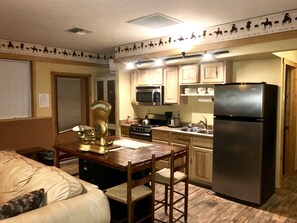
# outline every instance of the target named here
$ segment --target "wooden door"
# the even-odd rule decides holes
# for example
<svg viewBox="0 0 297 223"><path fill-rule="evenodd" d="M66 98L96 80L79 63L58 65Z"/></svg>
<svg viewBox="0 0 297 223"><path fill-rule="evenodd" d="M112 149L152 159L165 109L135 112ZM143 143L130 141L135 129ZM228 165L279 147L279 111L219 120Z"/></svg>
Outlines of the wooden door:
<svg viewBox="0 0 297 223"><path fill-rule="evenodd" d="M200 74L200 79L201 83L224 83L225 81L225 71L226 67L224 62L215 62L213 63L209 63L201 64Z"/></svg>
<svg viewBox="0 0 297 223"><path fill-rule="evenodd" d="M297 114L297 73L297 64L290 64L296 66L296 67L286 65L286 85L285 110L284 143L284 153L283 174L288 175L294 174L297 165L296 161L297 151L296 153L297 147L296 143L297 133L297 128L296 124L297 124L296 118Z"/></svg>
<svg viewBox="0 0 297 223"><path fill-rule="evenodd" d="M163 83L163 68L154 68L149 70L149 84L154 85L162 85Z"/></svg>
<svg viewBox="0 0 297 223"><path fill-rule="evenodd" d="M197 83L199 82L198 75L198 66L197 64L193 64L191 65L183 65L180 67L179 76L179 80L180 84Z"/></svg>
<svg viewBox="0 0 297 223"><path fill-rule="evenodd" d="M72 128L77 125L90 125L90 83L91 75L78 74L58 73L52 73L52 100L54 129L55 143L58 144L77 141L77 133L72 131Z"/></svg>
<svg viewBox="0 0 297 223"><path fill-rule="evenodd" d="M104 100L108 102L112 107L108 120L109 131L109 135L115 135L116 112L115 93L115 77L113 76L111 77L101 77L96 78L96 95L95 99L98 100Z"/></svg>
<svg viewBox="0 0 297 223"><path fill-rule="evenodd" d="M190 156L190 179L196 181L194 180L202 181L207 183L211 183L212 181L212 151L211 149L194 146L191 147Z"/></svg>
<svg viewBox="0 0 297 223"><path fill-rule="evenodd" d="M164 103L167 104L177 104L179 101L179 94L178 75L178 67L168 67L164 69Z"/></svg>

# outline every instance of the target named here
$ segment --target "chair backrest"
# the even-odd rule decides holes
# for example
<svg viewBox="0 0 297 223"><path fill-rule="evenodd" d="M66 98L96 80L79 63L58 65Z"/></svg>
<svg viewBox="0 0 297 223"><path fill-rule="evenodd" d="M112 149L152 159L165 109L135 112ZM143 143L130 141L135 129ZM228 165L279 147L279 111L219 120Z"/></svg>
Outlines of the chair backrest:
<svg viewBox="0 0 297 223"><path fill-rule="evenodd" d="M171 176L173 176L173 173L177 171L184 172L188 177L189 171L189 149L187 145L184 149L178 152L171 151L170 160L170 165L169 165L171 172Z"/></svg>
<svg viewBox="0 0 297 223"><path fill-rule="evenodd" d="M131 191L131 189L137 186L142 185L146 185L150 184L150 185L153 191L155 187L155 174L152 173L155 173L155 154L153 154L151 159L147 161L136 164L132 164L132 162L128 161L127 183L128 195L127 193L128 198L129 198Z"/></svg>
<svg viewBox="0 0 297 223"><path fill-rule="evenodd" d="M138 186L145 185L146 187L141 188L139 192L139 197L135 198L134 202L135 201L139 199L141 199L148 196L151 196L151 210L147 210L147 214L141 217L143 218L137 222L143 221L150 218L152 222L154 218L154 210L155 188L155 154L153 154L151 159L149 161L145 161L138 164L132 164L130 160L128 163L127 182L127 193L128 219L128 223L133 222L134 222L134 215L132 211L132 190L133 188ZM147 192L147 187L151 187L150 188L149 192ZM142 190L146 190L146 192L142 193L141 192Z"/></svg>

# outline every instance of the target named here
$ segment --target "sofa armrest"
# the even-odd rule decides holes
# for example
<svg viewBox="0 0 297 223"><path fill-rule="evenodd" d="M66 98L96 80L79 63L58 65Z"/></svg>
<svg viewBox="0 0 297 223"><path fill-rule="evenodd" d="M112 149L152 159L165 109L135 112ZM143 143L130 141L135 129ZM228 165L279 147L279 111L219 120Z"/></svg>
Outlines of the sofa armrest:
<svg viewBox="0 0 297 223"><path fill-rule="evenodd" d="M86 193L77 196L66 200L54 202L48 205L32 211L10 218L1 221L1 223L30 223L34 222L43 223L79 223L83 222L94 223L110 223L110 211L108 199L102 191L96 188L96 186L88 183L82 182L87 191Z"/></svg>

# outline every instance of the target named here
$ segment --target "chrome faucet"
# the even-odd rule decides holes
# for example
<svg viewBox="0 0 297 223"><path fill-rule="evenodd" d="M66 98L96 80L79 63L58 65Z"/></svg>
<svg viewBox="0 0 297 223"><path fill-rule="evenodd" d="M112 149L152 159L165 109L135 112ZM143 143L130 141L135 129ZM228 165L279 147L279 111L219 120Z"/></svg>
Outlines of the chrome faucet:
<svg viewBox="0 0 297 223"><path fill-rule="evenodd" d="M208 127L207 122L207 118L206 117L202 115L202 116L204 120L205 121L200 120L198 123L198 125L201 124L204 126L204 129L207 129L207 125Z"/></svg>

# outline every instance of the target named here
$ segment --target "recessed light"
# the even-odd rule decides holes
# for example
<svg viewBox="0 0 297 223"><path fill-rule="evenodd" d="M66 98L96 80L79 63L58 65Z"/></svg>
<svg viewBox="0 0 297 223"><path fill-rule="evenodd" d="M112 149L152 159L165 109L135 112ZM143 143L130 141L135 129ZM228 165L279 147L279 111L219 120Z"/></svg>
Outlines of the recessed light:
<svg viewBox="0 0 297 223"><path fill-rule="evenodd" d="M85 35L91 33L92 31L80 28L75 27L73 28L65 31L69 32L79 35Z"/></svg>

